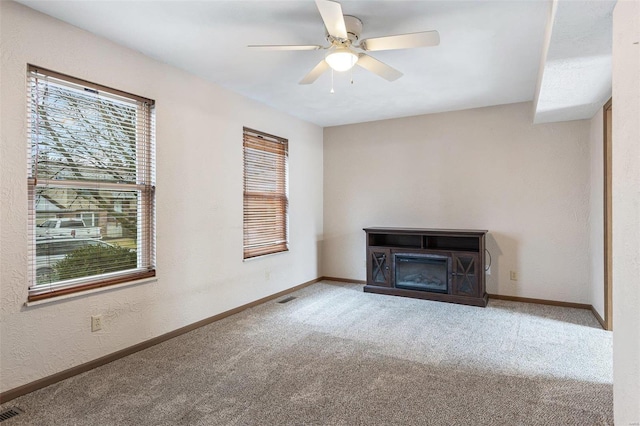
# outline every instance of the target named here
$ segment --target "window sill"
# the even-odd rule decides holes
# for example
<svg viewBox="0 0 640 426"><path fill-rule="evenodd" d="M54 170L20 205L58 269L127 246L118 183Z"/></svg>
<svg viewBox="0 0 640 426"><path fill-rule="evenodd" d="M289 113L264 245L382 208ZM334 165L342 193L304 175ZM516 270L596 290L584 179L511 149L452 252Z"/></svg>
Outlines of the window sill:
<svg viewBox="0 0 640 426"><path fill-rule="evenodd" d="M289 249L287 248L286 250L278 251L279 252L270 253L252 257L246 258L243 259L243 262L248 262L265 258L279 255L287 253L289 253Z"/></svg>
<svg viewBox="0 0 640 426"><path fill-rule="evenodd" d="M157 276L145 278L136 280L90 289L57 296L55 296L33 301L26 301L24 304L25 307L33 307L53 303L61 302L70 299L89 296L98 293L116 290L121 288L156 282L158 281Z"/></svg>

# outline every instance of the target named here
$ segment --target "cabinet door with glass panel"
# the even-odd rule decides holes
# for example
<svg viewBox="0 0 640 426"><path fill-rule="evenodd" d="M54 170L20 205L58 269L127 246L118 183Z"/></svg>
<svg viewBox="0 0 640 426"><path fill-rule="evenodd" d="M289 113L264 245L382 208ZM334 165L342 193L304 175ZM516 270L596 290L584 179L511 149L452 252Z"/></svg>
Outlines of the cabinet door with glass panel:
<svg viewBox="0 0 640 426"><path fill-rule="evenodd" d="M367 252L367 284L381 286L391 286L391 279L390 260L391 250L383 248L369 248Z"/></svg>
<svg viewBox="0 0 640 426"><path fill-rule="evenodd" d="M454 252L452 256L453 262L453 294L463 296L468 296L473 297L480 296L480 280L479 257L478 253L464 252Z"/></svg>

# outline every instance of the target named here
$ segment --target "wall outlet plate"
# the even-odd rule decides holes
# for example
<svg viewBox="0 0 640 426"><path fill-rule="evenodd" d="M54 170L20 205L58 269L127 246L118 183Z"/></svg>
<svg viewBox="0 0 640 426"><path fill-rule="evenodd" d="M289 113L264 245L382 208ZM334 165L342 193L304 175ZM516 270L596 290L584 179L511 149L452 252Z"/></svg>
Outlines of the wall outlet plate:
<svg viewBox="0 0 640 426"><path fill-rule="evenodd" d="M517 271L512 271L514 270L510 271L510 280L515 281L519 280L518 279L518 276Z"/></svg>
<svg viewBox="0 0 640 426"><path fill-rule="evenodd" d="M98 331L102 329L102 316L92 316L91 319L91 331L94 332Z"/></svg>

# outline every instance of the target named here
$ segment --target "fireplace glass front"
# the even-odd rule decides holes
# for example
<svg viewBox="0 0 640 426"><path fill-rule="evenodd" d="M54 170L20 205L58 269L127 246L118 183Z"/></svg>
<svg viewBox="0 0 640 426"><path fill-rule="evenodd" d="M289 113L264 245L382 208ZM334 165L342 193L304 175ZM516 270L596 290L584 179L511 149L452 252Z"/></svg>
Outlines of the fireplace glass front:
<svg viewBox="0 0 640 426"><path fill-rule="evenodd" d="M448 293L449 258L444 256L419 254L394 254L395 274L395 287L406 289L445 293Z"/></svg>

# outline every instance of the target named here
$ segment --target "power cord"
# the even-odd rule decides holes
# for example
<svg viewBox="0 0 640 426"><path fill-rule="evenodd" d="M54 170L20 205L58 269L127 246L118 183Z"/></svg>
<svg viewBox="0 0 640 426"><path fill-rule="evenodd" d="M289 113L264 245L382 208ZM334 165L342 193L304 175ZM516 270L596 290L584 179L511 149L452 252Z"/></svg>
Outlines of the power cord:
<svg viewBox="0 0 640 426"><path fill-rule="evenodd" d="M485 267L485 272L489 270L491 266L492 262L492 259L491 254L485 247L485 252L488 254L489 258L489 265Z"/></svg>

